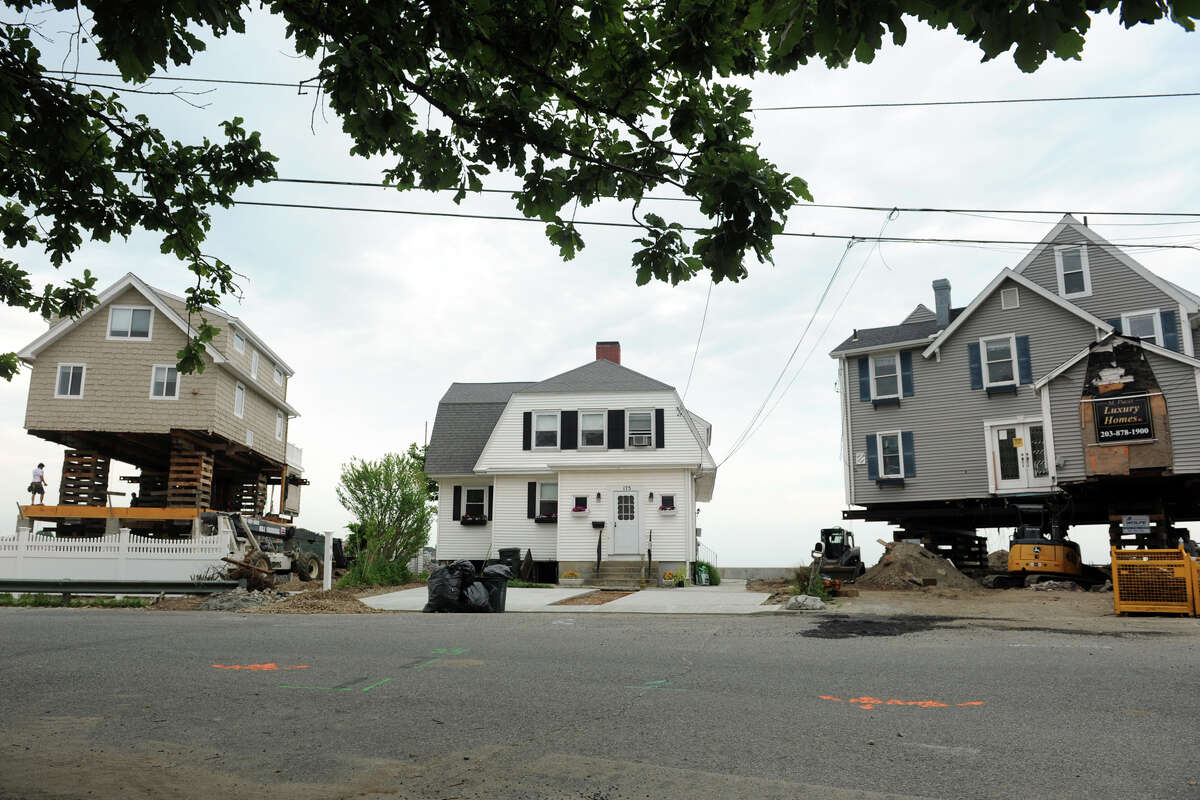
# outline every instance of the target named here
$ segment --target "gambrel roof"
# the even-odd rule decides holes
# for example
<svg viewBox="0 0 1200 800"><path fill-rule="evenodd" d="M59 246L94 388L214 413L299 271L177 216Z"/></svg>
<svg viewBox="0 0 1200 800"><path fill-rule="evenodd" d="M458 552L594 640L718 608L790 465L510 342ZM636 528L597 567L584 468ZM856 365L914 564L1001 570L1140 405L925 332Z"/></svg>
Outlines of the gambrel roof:
<svg viewBox="0 0 1200 800"><path fill-rule="evenodd" d="M453 383L439 402L424 469L427 474L449 475L470 474L513 392L534 385L528 382L510 382L506 383Z"/></svg>
<svg viewBox="0 0 1200 800"><path fill-rule="evenodd" d="M650 391L673 390L673 387L613 362L603 359L599 359L531 385L519 391L525 393Z"/></svg>

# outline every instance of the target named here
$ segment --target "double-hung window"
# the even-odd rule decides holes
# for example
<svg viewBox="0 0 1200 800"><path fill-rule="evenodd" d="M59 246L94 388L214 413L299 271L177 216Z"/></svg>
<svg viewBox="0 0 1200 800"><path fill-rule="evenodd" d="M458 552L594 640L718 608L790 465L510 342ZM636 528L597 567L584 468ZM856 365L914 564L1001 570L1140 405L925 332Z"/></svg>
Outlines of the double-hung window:
<svg viewBox="0 0 1200 800"><path fill-rule="evenodd" d="M538 483L537 508L537 516L546 516L557 515L558 505L558 490L557 483Z"/></svg>
<svg viewBox="0 0 1200 800"><path fill-rule="evenodd" d="M251 364L250 373L252 378L258 379L259 355L258 351L251 349Z"/></svg>
<svg viewBox="0 0 1200 800"><path fill-rule="evenodd" d="M55 394L55 398L79 398L83 396L86 368L85 364L77 364L61 363L58 367Z"/></svg>
<svg viewBox="0 0 1200 800"><path fill-rule="evenodd" d="M602 411L581 411L580 416L580 447L594 447L601 448L605 446L606 412Z"/></svg>
<svg viewBox="0 0 1200 800"><path fill-rule="evenodd" d="M981 339L981 348L983 355L983 374L985 388L997 386L1016 386L1017 378L1015 337L1010 335L999 337Z"/></svg>
<svg viewBox="0 0 1200 800"><path fill-rule="evenodd" d="M235 331L233 334L233 346L236 351L240 353L245 353L246 340L243 335Z"/></svg>
<svg viewBox="0 0 1200 800"><path fill-rule="evenodd" d="M480 487L466 487L463 493L463 507L462 511L464 516L483 519L486 515L486 488Z"/></svg>
<svg viewBox="0 0 1200 800"><path fill-rule="evenodd" d="M1121 320L1121 329L1124 334L1161 346L1163 342L1163 335L1160 312L1157 310L1123 314Z"/></svg>
<svg viewBox="0 0 1200 800"><path fill-rule="evenodd" d="M534 446L540 448L556 448L560 445L558 439L559 429L559 412L534 412Z"/></svg>
<svg viewBox="0 0 1200 800"><path fill-rule="evenodd" d="M273 378L275 383L280 386L283 386L284 382L284 374L282 370L277 366L273 369Z"/></svg>
<svg viewBox="0 0 1200 800"><path fill-rule="evenodd" d="M904 478L903 463L902 440L900 432L880 433L877 437L878 449L879 479Z"/></svg>
<svg viewBox="0 0 1200 800"><path fill-rule="evenodd" d="M1056 267L1059 293L1063 298L1083 297L1090 296L1092 292L1086 245L1062 245L1055 248Z"/></svg>
<svg viewBox="0 0 1200 800"><path fill-rule="evenodd" d="M276 411L275 436L277 440L282 441L284 437L285 425L285 417L283 412L279 410Z"/></svg>
<svg viewBox="0 0 1200 800"><path fill-rule="evenodd" d="M628 411L627 424L628 446L635 447L647 447L653 444L652 435L652 412L648 410L641 411Z"/></svg>
<svg viewBox="0 0 1200 800"><path fill-rule="evenodd" d="M872 356L871 362L872 398L875 400L900 397L899 355L894 354Z"/></svg>
<svg viewBox="0 0 1200 800"><path fill-rule="evenodd" d="M235 387L234 406L234 413L236 417L240 418L244 417L245 405L245 386L238 382Z"/></svg>
<svg viewBox="0 0 1200 800"><path fill-rule="evenodd" d="M155 365L152 369L152 381L150 398L179 398L179 382L177 368L173 365Z"/></svg>
<svg viewBox="0 0 1200 800"><path fill-rule="evenodd" d="M108 334L107 339L117 339L150 340L151 336L152 318L153 311L149 308L122 306L114 306L110 308Z"/></svg>

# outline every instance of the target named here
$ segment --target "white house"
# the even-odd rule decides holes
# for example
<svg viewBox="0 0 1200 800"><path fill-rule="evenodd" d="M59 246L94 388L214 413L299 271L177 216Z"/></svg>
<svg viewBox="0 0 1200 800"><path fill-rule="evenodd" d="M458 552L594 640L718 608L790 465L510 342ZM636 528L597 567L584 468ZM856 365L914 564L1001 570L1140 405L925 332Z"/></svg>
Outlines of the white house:
<svg viewBox="0 0 1200 800"><path fill-rule="evenodd" d="M602 578L607 570L630 569L628 562L641 562L647 576L685 566L696 559L696 503L711 500L717 468L708 449L712 425L686 409L675 388L620 365L619 342L597 342L595 361L535 383L453 383L440 401L427 454L426 473L439 482L438 560L497 558L502 547L529 550L544 572L575 573L584 578Z"/></svg>

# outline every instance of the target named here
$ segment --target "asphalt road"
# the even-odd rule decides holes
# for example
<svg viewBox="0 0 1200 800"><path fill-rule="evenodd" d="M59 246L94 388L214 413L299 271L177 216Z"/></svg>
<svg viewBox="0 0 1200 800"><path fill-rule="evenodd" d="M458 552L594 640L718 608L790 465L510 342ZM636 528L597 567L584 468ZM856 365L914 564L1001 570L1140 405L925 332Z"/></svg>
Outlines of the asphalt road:
<svg viewBox="0 0 1200 800"><path fill-rule="evenodd" d="M1126 633L1003 629L983 621L962 627L868 619L840 620L813 616L713 617L535 614L488 616L406 614L294 616L48 609L1 609L0 619L0 798L400 797L455 798L862 797L1200 798L1197 671L1200 621L1176 620Z"/></svg>

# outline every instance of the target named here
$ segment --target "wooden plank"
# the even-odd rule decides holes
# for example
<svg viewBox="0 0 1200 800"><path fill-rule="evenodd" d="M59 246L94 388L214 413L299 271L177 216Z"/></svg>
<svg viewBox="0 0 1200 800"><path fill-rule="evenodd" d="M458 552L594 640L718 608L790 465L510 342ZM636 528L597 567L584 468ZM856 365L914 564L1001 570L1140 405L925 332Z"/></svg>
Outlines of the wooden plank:
<svg viewBox="0 0 1200 800"><path fill-rule="evenodd" d="M204 509L173 507L117 507L111 508L99 506L71 505L25 505L20 507L22 518L43 521L52 521L63 518L102 519L112 517L123 520L187 520L196 518Z"/></svg>

